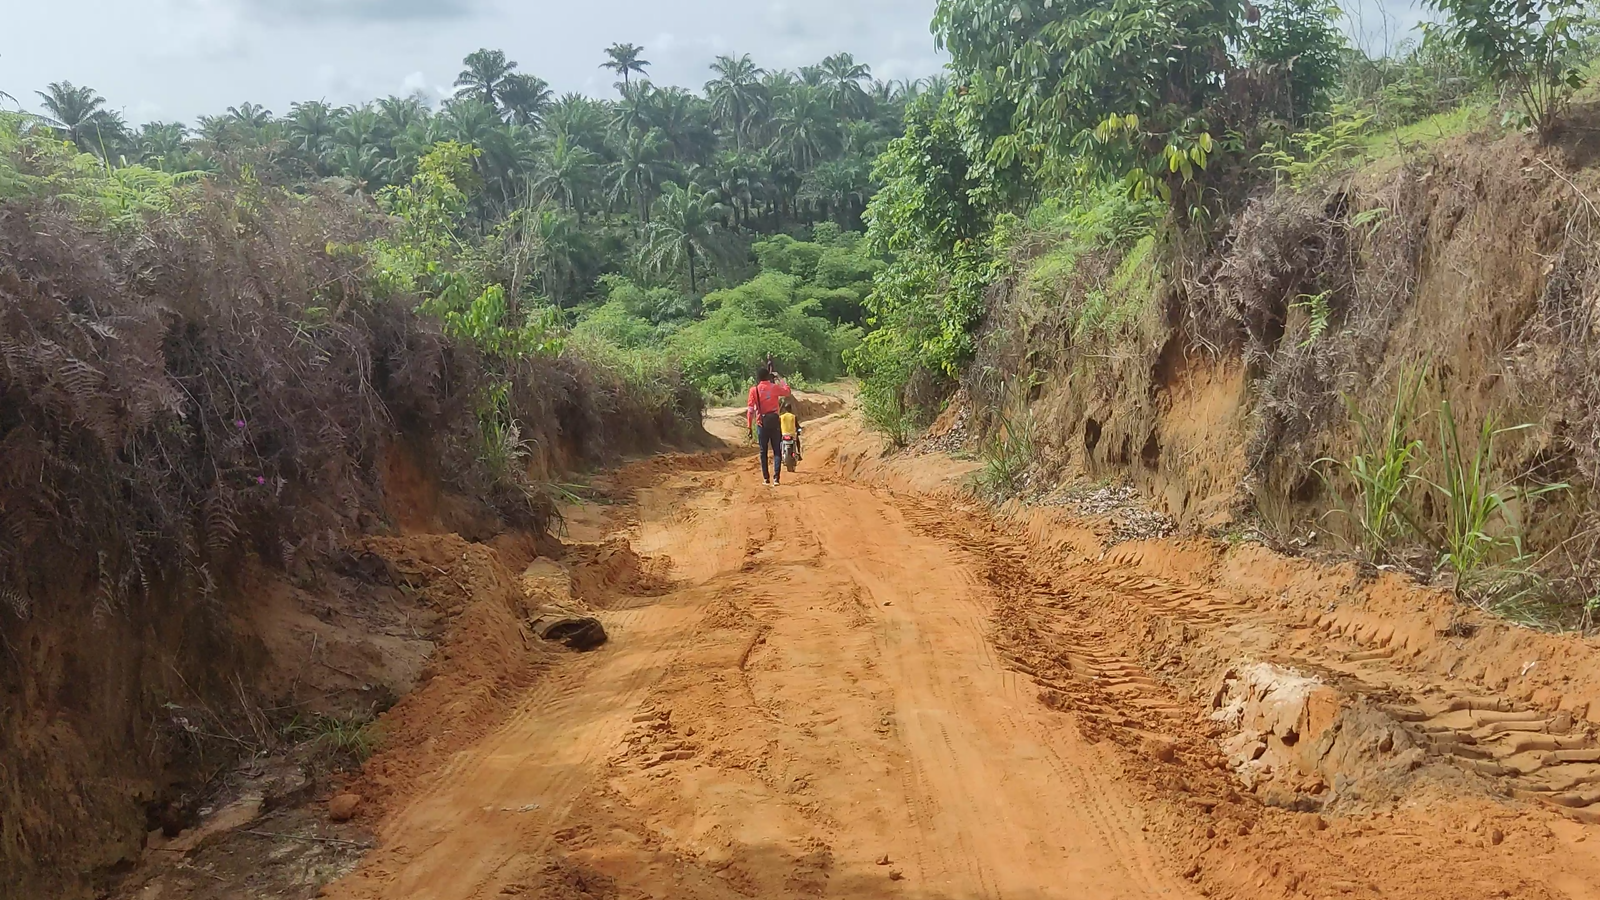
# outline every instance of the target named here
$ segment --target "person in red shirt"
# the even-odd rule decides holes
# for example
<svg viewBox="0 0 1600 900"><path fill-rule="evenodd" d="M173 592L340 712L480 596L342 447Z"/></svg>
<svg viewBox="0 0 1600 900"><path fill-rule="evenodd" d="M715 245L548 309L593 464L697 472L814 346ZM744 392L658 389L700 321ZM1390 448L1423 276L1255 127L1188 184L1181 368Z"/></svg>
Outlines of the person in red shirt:
<svg viewBox="0 0 1600 900"><path fill-rule="evenodd" d="M775 486L781 482L781 444L782 438L779 412L780 400L791 395L789 385L767 365L758 371L756 384L750 389L747 411L747 424L756 436L760 446L760 457L764 483ZM769 450L772 465L769 471Z"/></svg>

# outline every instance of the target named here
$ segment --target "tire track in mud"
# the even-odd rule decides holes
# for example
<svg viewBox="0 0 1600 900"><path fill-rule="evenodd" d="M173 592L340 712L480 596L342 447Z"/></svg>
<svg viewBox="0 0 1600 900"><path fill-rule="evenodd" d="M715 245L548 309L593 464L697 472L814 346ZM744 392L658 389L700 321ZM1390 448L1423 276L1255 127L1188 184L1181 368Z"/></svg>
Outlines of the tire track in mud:
<svg viewBox="0 0 1600 900"><path fill-rule="evenodd" d="M1182 896L1190 893L1147 845L1132 804L1107 787L1111 773L1089 765L1080 747L1055 748L1062 736L1035 724L1031 698L1018 697L1016 676L1000 664L986 635L994 599L984 581L946 553L908 547L894 554L899 563L887 563L875 555L857 554L841 561L845 572L882 606L911 611L901 625L917 643L916 654L898 655L891 643L884 656L906 660L942 660L956 648L971 665L969 675L944 676L953 667L942 665L922 671L902 670L900 688L925 691L928 703L964 712L959 718L934 722L922 733L910 734L913 798L910 804L926 843L951 849L972 880L971 888L977 896L1002 897L1017 889L1013 873L996 871L981 854L969 849L969 836L993 815L990 804L972 793L973 788L994 792L1000 785L983 781L984 760L1015 760L1018 747L1027 746L1038 762L1018 771L1036 777L1040 791L1049 785L1049 796L1071 805L1073 825L1054 820L1055 834L1071 830L1079 853L1105 868L1097 888L1105 896ZM870 495L884 507L872 522L850 523L853 533L891 533L899 527L916 532L936 514L892 502L887 492L873 491ZM946 589L935 593L922 584L899 585L905 574L921 570L940 571ZM988 698L988 716L966 712L976 693ZM968 728L959 740L951 735L952 724L981 721L981 735ZM948 622L949 643L932 641L933 623ZM1034 843L1034 835L1000 828L1020 844ZM990 673L986 680L996 691L976 690L978 673ZM829 488L857 493L861 489L835 483ZM942 873L937 867L925 875L937 882ZM998 783L1010 781L1013 773L997 774ZM866 504L845 502L853 509L871 508ZM941 594L949 599L936 604L929 600ZM921 717L912 717L910 725L922 726ZM1003 873L1009 885L998 882Z"/></svg>
<svg viewBox="0 0 1600 900"><path fill-rule="evenodd" d="M1405 666L1406 647L1397 643L1393 627L1363 634L1330 610L1287 628L1298 639L1289 650L1266 654L1275 662L1317 673L1349 696L1374 699L1379 709L1423 751L1486 779L1485 792L1536 802L1584 824L1600 824L1600 791L1575 790L1588 784L1600 784L1600 745L1567 713L1550 713L1506 695L1467 690L1426 676ZM1098 580L1136 596L1156 610L1189 626L1215 630L1241 624L1255 611L1220 592L1203 590L1160 577L1126 574L1121 570L1137 570L1143 557L1137 549L1108 552Z"/></svg>
<svg viewBox="0 0 1600 900"><path fill-rule="evenodd" d="M1037 685L1040 702L1073 715L1084 734L1123 748L1130 778L1143 782L1176 813L1160 829L1198 851L1185 872L1215 897L1320 896L1324 885L1332 896L1380 897L1397 889L1413 897L1595 897L1583 878L1558 874L1463 847L1460 834L1413 832L1387 867L1327 836L1328 820L1292 811L1320 806L1290 792L1252 796L1232 776L1218 750L1210 693L1183 672L1182 645L1212 644L1212 656L1255 657L1315 674L1357 703L1377 710L1430 760L1453 763L1478 778L1444 782L1493 816L1500 797L1531 799L1581 822L1593 821L1600 799L1600 754L1588 734L1561 734L1575 727L1569 715L1551 715L1502 695L1444 685L1403 667L1405 655L1390 633L1361 632L1332 611L1303 622L1283 622L1222 590L1145 570L1140 550L1114 549L1097 558L1075 558L1031 544L975 509L898 496L909 522L971 555L998 597L992 623L994 644L1007 664ZM1441 884L1430 876L1451 865L1485 877ZM1550 828L1535 822L1529 828L1542 850L1549 847ZM1493 833L1496 845L1502 832L1482 824L1482 813L1465 827ZM1499 821L1509 824L1517 814L1509 809ZM1567 893L1552 893L1559 880ZM1296 852L1283 853L1286 838Z"/></svg>

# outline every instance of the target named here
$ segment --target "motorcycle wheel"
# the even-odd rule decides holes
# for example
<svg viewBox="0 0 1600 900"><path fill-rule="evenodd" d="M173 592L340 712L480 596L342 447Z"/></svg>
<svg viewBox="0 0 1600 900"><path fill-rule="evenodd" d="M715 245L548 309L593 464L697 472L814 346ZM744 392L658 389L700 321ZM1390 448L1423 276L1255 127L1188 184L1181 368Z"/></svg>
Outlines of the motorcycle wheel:
<svg viewBox="0 0 1600 900"><path fill-rule="evenodd" d="M784 463L786 470L792 473L796 468L796 460L793 452L791 450L785 453Z"/></svg>

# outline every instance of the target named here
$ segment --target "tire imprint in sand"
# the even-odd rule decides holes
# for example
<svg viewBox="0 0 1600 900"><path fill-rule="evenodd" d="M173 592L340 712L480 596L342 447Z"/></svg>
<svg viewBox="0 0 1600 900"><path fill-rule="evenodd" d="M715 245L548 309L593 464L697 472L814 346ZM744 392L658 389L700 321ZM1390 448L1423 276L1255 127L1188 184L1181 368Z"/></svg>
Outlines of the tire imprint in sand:
<svg viewBox="0 0 1600 900"><path fill-rule="evenodd" d="M1580 790L1600 783L1600 745L1588 734L1577 731L1571 714L1552 714L1500 694L1464 691L1401 672L1392 634L1364 636L1330 612L1288 627L1300 635L1316 635L1321 641L1300 640L1289 654L1280 650L1262 654L1271 661L1319 674L1351 696L1372 698L1427 751L1487 780L1489 793L1536 802L1582 823L1600 823L1600 789ZM1038 607L1064 614L1048 625L1052 644L1065 650L1066 660L1030 658L1024 649L997 641L1011 666L1044 688L1070 698L1071 707L1094 721L1114 726L1159 729L1160 723L1126 715L1124 703L1176 721L1188 715L1182 700L1150 675L1138 659L1117 650L1100 629L1083 626L1082 604L1130 601L1185 626L1214 632L1263 618L1258 610L1217 589L1203 588L1141 571L1141 551L1114 548L1098 560L1079 562L1051 580L1003 570L1027 558L1024 547L993 534L994 544L985 547L946 527L939 510L907 500L916 510L908 519L996 562L993 578L1032 593ZM1063 668L1073 681L1059 679ZM1334 652L1316 650L1316 642Z"/></svg>
<svg viewBox="0 0 1600 900"><path fill-rule="evenodd" d="M1065 789L1060 793L1072 797L1077 817L1087 826L1094 842L1105 848L1106 865L1120 874L1114 878L1130 896L1189 896L1193 890L1167 868L1166 862L1150 851L1132 810L1124 804L1108 802L1103 772L1097 774L1050 747L1055 735L1027 717L1005 715L998 739L1003 746L1014 747L1024 743L1043 748L1043 760ZM954 833L961 867L971 872L979 897L1003 897L993 874L969 848L963 822L977 818L978 803L966 792L966 783L937 784L931 773L959 771L966 767L958 756L947 729L940 727L937 741L924 736L913 743L936 751L926 762L911 754L914 777L907 779L908 789L915 792L910 807L919 811L914 823L931 838L942 832L946 844ZM966 599L961 611L949 616L961 643L970 645L980 670L995 670L1004 696L1018 697L1018 680L1010 668L1000 666L988 635L987 621L992 612L989 584L961 566L953 566L965 576L957 580ZM948 538L950 533L937 534L941 512L914 504L897 503L888 492L873 491L874 499L894 503L890 517L915 532ZM845 569L870 592L875 579L862 566L872 557L856 557L844 562ZM942 829L940 797L961 799ZM924 877L937 881L942 869L959 868L937 858L931 870L924 864ZM928 688L935 699L948 703L945 681L936 678ZM937 656L924 639L917 655L925 658ZM1024 552L1018 547L1006 547L1019 560Z"/></svg>
<svg viewBox="0 0 1600 900"><path fill-rule="evenodd" d="M1299 639L1288 652L1271 653L1274 662L1313 671L1354 697L1370 697L1431 756L1440 757L1486 780L1490 792L1537 803L1584 824L1600 824L1600 790L1578 790L1587 785L1600 784L1600 744L1579 728L1570 713L1552 713L1494 692L1465 691L1403 667L1405 646L1397 646L1393 629L1365 635L1330 610L1289 626ZM1093 579L1187 624L1215 628L1237 625L1256 611L1219 591L1199 589L1158 576L1121 574L1114 567L1136 570L1143 560L1138 549L1109 552L1103 560L1109 568L1090 567Z"/></svg>
<svg viewBox="0 0 1600 900"><path fill-rule="evenodd" d="M1086 735L1111 738L1139 761L1129 770L1180 814L1162 829L1197 852L1184 874L1218 897L1317 896L1390 897L1383 884L1409 884L1412 896L1555 898L1552 887L1560 882L1572 900L1596 897L1582 877L1475 851L1447 828L1429 836L1430 844L1409 833L1380 862L1339 839L1307 845L1298 855L1279 852L1302 826L1297 818L1240 792L1206 732L1211 708L1181 687L1181 678L1164 670L1175 644L1204 636L1224 658L1254 658L1315 673L1345 695L1361 697L1429 746L1429 755L1481 775L1480 788L1462 787L1467 809L1495 810L1494 797L1513 796L1534 800L1580 822L1592 821L1600 800L1600 756L1586 734L1563 735L1575 723L1487 690L1461 692L1404 666L1405 656L1391 629L1360 628L1334 611L1310 617L1307 622L1285 621L1222 590L1140 570L1140 557L1123 549L1087 559L1040 548L997 525L981 511L937 506L915 497L900 497L909 522L969 554L999 598L992 621L994 645L1008 665L1037 683L1041 702L1073 714ZM1478 874L1476 881L1437 883L1440 866ZM1233 828L1257 853L1232 852L1228 840ZM1527 833L1551 841L1553 832L1533 820ZM1457 826L1488 833L1480 817ZM1314 831L1334 826L1314 816ZM1459 782L1434 779L1429 790ZM1159 678L1145 665L1158 660Z"/></svg>

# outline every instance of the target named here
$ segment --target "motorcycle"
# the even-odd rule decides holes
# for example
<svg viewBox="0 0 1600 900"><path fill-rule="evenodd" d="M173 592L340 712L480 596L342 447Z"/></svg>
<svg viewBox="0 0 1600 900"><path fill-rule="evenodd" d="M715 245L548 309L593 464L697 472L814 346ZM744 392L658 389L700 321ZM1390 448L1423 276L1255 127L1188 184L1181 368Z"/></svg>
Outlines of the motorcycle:
<svg viewBox="0 0 1600 900"><path fill-rule="evenodd" d="M781 461L787 471L794 472L799 458L797 450L800 434L803 430L803 426L798 426L796 435L783 437L781 445Z"/></svg>

